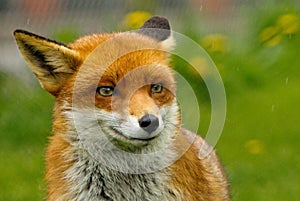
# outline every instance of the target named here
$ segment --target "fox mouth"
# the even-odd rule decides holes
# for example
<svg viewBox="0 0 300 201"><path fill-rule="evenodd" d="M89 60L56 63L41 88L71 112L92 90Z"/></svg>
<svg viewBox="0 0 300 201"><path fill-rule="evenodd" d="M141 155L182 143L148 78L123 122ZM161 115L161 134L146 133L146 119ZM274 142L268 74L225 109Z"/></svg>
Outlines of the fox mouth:
<svg viewBox="0 0 300 201"><path fill-rule="evenodd" d="M154 137L146 138L140 138L130 137L125 135L120 131L117 129L113 127L109 127L110 130L115 134L117 135L115 136L111 136L111 137L119 139L117 138L120 138L125 140L134 141L148 142L156 138L159 135L152 136Z"/></svg>

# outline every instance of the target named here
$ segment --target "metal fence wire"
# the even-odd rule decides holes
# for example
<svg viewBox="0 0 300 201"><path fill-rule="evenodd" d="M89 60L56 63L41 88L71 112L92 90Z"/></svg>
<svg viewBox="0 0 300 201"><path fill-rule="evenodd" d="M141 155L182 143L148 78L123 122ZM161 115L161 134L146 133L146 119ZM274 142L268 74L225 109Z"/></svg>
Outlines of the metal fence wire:
<svg viewBox="0 0 300 201"><path fill-rule="evenodd" d="M26 68L20 68L20 66L25 64L18 52L11 33L16 29L24 29L50 38L63 31L75 34L79 36L96 32L108 32L125 30L124 20L128 14L137 11L147 12L151 15L162 15L167 17L170 21L173 29L179 32L187 30L196 30L200 28L207 31L217 28L219 29L230 30L233 23L231 20L235 14L234 9L249 4L254 5L258 0L249 2L237 0L156 0L147 1L127 0L31 0L0 0L0 22L1 26L0 33L0 72L3 71L13 72L18 74ZM235 20L235 26L240 26Z"/></svg>

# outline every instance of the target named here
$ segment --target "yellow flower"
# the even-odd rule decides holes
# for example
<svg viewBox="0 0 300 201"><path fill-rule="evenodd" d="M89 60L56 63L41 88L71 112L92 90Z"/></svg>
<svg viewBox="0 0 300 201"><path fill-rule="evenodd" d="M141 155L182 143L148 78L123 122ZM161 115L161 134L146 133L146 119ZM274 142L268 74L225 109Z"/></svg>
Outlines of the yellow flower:
<svg viewBox="0 0 300 201"><path fill-rule="evenodd" d="M299 28L299 20L297 16L293 14L285 14L280 16L277 21L278 26L281 28L283 33L286 34L293 34L297 32Z"/></svg>
<svg viewBox="0 0 300 201"><path fill-rule="evenodd" d="M251 154L256 155L263 153L264 149L264 145L263 144L260 140L255 139L251 139L253 140L250 140L245 143L245 147L247 151Z"/></svg>
<svg viewBox="0 0 300 201"><path fill-rule="evenodd" d="M262 42L267 46L274 46L278 44L281 40L282 39L282 35L280 31L280 28L276 26L269 26L262 30L259 37L261 41Z"/></svg>
<svg viewBox="0 0 300 201"><path fill-rule="evenodd" d="M212 52L216 52L223 53L227 52L229 48L228 43L228 37L224 35L220 34L210 34L203 38L202 42L201 42L203 46L207 51Z"/></svg>
<svg viewBox="0 0 300 201"><path fill-rule="evenodd" d="M135 12L128 13L125 17L124 22L125 26L126 26L131 29L137 29L141 27L145 21L151 17L151 14L147 12L143 11L133 11Z"/></svg>

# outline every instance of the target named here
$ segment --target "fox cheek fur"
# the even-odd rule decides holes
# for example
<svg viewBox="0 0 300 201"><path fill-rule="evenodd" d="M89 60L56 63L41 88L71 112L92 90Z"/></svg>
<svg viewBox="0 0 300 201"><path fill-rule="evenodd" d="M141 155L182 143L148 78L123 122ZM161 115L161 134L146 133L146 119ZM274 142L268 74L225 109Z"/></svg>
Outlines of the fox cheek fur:
<svg viewBox="0 0 300 201"><path fill-rule="evenodd" d="M198 135L181 127L181 118L175 95L175 81L169 63L169 52L175 45L168 20L163 17L155 16L145 22L141 29L131 32L104 34L95 34L83 37L73 43L66 45L34 34L23 30L15 30L14 35L21 53L28 64L38 79L42 87L55 97L53 131L46 155L46 167L47 201L68 200L76 201L83 200L147 200L151 201L172 200L229 201L230 197L226 175L213 149ZM129 155L125 159L117 155L122 151Z"/></svg>

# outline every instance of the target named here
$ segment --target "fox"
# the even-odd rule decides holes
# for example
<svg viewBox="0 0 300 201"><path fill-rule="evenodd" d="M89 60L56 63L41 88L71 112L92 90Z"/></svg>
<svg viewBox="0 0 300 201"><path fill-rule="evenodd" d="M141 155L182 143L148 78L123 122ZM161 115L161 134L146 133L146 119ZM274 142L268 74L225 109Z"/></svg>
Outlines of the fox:
<svg viewBox="0 0 300 201"><path fill-rule="evenodd" d="M213 148L199 135L182 127L180 110L176 96L176 83L170 60L170 51L174 48L175 43L168 19L161 16L152 16L137 30L123 32L94 34L81 37L74 42L66 44L49 39L24 30L18 29L14 31L14 36L21 54L39 81L41 86L54 97L52 132L45 156L46 169L45 173L46 193L46 201L81 201L88 200L95 201L99 200L104 201L141 201L227 201L231 199L227 176Z"/></svg>

